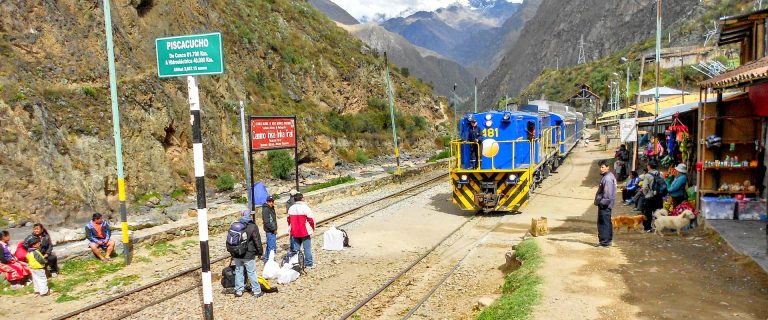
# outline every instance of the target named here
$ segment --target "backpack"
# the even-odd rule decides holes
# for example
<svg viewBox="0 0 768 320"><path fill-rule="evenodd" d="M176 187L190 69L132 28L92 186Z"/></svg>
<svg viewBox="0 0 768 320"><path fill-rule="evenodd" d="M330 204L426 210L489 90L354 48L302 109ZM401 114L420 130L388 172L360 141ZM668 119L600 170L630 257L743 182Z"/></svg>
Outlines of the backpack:
<svg viewBox="0 0 768 320"><path fill-rule="evenodd" d="M238 221L231 224L226 240L226 248L229 253L234 257L241 257L245 255L247 251L248 245L248 236L246 232L247 225L243 223Z"/></svg>
<svg viewBox="0 0 768 320"><path fill-rule="evenodd" d="M346 231L342 229L337 229L342 232L344 237L343 244L344 247L351 247L349 243L349 238Z"/></svg>
<svg viewBox="0 0 768 320"><path fill-rule="evenodd" d="M668 192L666 183L664 179L659 172L656 174L652 174L653 178L654 178L653 182L652 189L654 192L655 196L659 196L662 197L666 196Z"/></svg>

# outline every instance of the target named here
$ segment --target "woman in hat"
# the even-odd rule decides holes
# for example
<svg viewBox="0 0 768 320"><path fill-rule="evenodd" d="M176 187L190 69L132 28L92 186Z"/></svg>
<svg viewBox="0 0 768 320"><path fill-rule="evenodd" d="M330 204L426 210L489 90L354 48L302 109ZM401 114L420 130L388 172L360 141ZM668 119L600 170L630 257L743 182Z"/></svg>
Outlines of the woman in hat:
<svg viewBox="0 0 768 320"><path fill-rule="evenodd" d="M681 163L672 169L672 171L674 178L672 182L668 182L668 186L667 187L669 195L672 197L674 206L677 206L686 200L687 200L686 186L687 184L687 166Z"/></svg>

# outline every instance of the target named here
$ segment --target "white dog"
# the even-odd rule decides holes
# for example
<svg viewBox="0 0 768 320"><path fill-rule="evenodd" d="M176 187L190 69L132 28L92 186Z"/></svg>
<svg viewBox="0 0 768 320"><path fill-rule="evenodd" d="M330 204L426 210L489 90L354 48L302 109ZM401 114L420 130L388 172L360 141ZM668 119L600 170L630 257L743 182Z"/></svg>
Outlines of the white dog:
<svg viewBox="0 0 768 320"><path fill-rule="evenodd" d="M673 229L677 231L678 236L682 236L681 231L682 228L690 224L690 220L695 218L694 214L689 210L685 210L681 215L677 216L659 216L654 220L653 225L656 234L663 235L661 232L664 229Z"/></svg>

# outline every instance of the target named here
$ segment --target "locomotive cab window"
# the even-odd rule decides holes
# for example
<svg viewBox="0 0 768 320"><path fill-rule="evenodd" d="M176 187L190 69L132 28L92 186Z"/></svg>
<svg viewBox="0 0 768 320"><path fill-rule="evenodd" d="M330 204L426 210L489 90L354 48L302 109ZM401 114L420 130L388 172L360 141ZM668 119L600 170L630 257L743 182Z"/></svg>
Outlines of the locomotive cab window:
<svg viewBox="0 0 768 320"><path fill-rule="evenodd" d="M526 126L527 136L528 140L534 140L536 135L535 132L535 123L532 121L528 121Z"/></svg>

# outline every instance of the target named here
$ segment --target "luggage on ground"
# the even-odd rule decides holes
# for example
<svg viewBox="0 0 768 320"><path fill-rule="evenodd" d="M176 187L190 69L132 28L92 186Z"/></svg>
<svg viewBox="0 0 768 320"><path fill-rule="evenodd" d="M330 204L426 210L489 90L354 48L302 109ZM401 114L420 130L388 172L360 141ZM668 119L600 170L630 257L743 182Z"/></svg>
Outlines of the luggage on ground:
<svg viewBox="0 0 768 320"><path fill-rule="evenodd" d="M332 227L323 234L323 244L322 249L325 250L335 251L339 251L343 250L345 237L343 232L335 228L335 226L330 226Z"/></svg>

